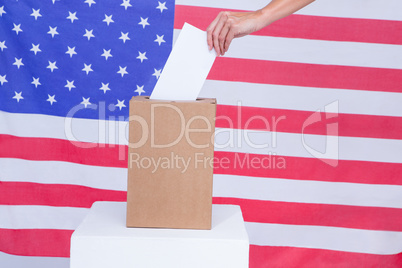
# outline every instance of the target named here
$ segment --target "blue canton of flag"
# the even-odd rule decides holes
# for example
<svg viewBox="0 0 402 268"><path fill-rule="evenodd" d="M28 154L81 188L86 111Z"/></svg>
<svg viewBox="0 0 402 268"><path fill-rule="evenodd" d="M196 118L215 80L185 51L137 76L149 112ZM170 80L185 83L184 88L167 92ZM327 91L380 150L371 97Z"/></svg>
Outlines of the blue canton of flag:
<svg viewBox="0 0 402 268"><path fill-rule="evenodd" d="M133 95L150 95L172 48L174 9L174 1L168 0L162 2L151 0L96 1L92 0L71 1L53 0L42 1L28 0L13 1L9 0L0 5L0 109L9 112L30 113L87 118L100 118L99 107L105 107L102 117L123 118L128 116L128 102Z"/></svg>

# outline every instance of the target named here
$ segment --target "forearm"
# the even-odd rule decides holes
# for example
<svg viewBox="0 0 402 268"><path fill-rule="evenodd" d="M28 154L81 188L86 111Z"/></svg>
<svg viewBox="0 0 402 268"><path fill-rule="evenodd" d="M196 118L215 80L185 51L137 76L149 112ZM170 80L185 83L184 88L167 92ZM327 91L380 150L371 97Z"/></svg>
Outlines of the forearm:
<svg viewBox="0 0 402 268"><path fill-rule="evenodd" d="M300 9L315 1L313 0L272 0L268 5L257 11L260 13L261 21L260 19L261 24L259 27L260 29L265 27L274 22L291 14L292 14Z"/></svg>

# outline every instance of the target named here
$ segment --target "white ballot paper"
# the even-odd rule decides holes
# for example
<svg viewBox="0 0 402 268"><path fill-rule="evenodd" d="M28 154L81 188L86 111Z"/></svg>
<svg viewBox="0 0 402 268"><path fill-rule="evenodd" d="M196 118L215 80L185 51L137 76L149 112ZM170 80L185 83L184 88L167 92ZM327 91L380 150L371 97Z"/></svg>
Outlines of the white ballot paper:
<svg viewBox="0 0 402 268"><path fill-rule="evenodd" d="M209 51L207 43L207 33L187 23L185 23L174 46L170 55L152 93L149 99L172 100L196 100L216 57L216 52L213 50Z"/></svg>

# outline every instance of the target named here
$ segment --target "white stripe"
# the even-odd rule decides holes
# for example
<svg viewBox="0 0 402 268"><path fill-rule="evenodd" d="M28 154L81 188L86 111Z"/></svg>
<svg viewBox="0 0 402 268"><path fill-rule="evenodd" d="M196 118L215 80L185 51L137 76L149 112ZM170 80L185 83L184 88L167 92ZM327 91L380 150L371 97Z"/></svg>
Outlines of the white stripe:
<svg viewBox="0 0 402 268"><path fill-rule="evenodd" d="M265 131L245 130L222 129L216 128L215 151L223 151L262 154L274 153L285 156L304 157L312 158L311 157L332 159L351 160L374 161L396 163L402 163L402 140L352 137L338 137L320 135L274 132ZM16 121L21 123L25 121L31 124L36 120L42 121L43 117L33 115L7 114L18 119L12 124L16 133L5 133L19 136L30 135L30 129L25 124L19 125L15 123ZM55 124L51 127L47 127L41 130L37 130L35 134L42 134L43 136L55 138L65 138L51 136L59 133L51 131L52 128L57 128ZM88 123L76 131L82 133L96 125L97 120L86 119ZM127 144L127 136L121 136L114 142L122 144ZM274 123L270 118L266 118L272 129ZM98 136L88 137L92 141L96 140ZM126 156L122 147L122 159ZM81 140L85 142L88 140Z"/></svg>
<svg viewBox="0 0 402 268"><path fill-rule="evenodd" d="M0 111L0 133L18 135L17 133L24 128L29 135L24 135L22 136L37 137L50 137L63 139L67 139L71 141L82 141L107 144L108 143L117 144L114 142L119 136L125 136L128 132L126 121L114 121L115 117L111 120L100 120L76 118L53 116L38 114L25 114L11 113ZM44 133L50 133L47 135ZM80 130L85 129L85 131Z"/></svg>
<svg viewBox="0 0 402 268"><path fill-rule="evenodd" d="M402 208L402 186L392 185L377 185L354 183L303 181L286 179L264 178L241 176L214 174L214 196L221 197L229 197L249 199L291 202L333 204L363 206ZM17 181L56 184L72 184L88 186L95 188L126 191L126 175L127 169L115 169L111 168L101 169L92 166L72 164L65 162L53 162L54 168L60 172L55 176L51 176L46 170L47 161L32 161L12 159L0 159L0 176L2 181ZM278 163L281 161L279 156L271 156L271 169L279 169ZM71 176L63 174L88 174L88 176ZM240 168L240 161L234 163ZM102 176L102 171L108 174ZM120 183L112 183L116 180ZM22 168L13 168L17 166Z"/></svg>
<svg viewBox="0 0 402 268"><path fill-rule="evenodd" d="M399 0L382 0L380 6L377 1L369 0L339 0L335 1L329 0L319 0L321 1L317 1L296 13L298 14L335 17L354 18L370 19L391 20L402 21L401 11L402 9L402 2Z"/></svg>
<svg viewBox="0 0 402 268"><path fill-rule="evenodd" d="M383 255L394 254L402 253L402 232L382 231L364 230L334 227L316 226L285 225L281 224L252 223L248 222L245 224L249 236L250 244L265 246L281 246L307 248L324 249L358 253L379 254Z"/></svg>
<svg viewBox="0 0 402 268"><path fill-rule="evenodd" d="M238 105L254 107L295 110L312 111L322 108L326 105L338 101L339 103L339 113L393 116L402 116L402 93L368 91L358 90L334 89L291 86L262 84L208 80L204 84L203 88L200 94L201 97L209 97L217 99L218 104L231 105Z"/></svg>
<svg viewBox="0 0 402 268"><path fill-rule="evenodd" d="M25 267L34 268L48 268L52 267L63 268L69 268L70 262L70 258L54 257L40 257L22 256L12 255L0 252L0 262L2 267L15 268L27 268Z"/></svg>
<svg viewBox="0 0 402 268"><path fill-rule="evenodd" d="M213 195L216 197L229 197L249 199L289 202L345 205L375 207L402 208L402 186L380 185L372 185L352 183L343 183L308 181L301 181L285 179L277 179L261 178L227 175L214 175L214 191ZM87 213L89 209L83 208L40 206L24 206L20 205L14 206L2 205L0 208L0 228L23 229L29 229L33 228L44 229L74 229L80 224Z"/></svg>
<svg viewBox="0 0 402 268"><path fill-rule="evenodd" d="M0 158L0 181L27 182L49 184L64 184L85 186L94 188L111 190L126 191L127 189L127 168L121 168L105 167L85 165L66 162L52 161L34 161L19 159Z"/></svg>
<svg viewBox="0 0 402 268"><path fill-rule="evenodd" d="M265 131L228 129L221 129L217 128L215 138L215 151L221 151L247 153L264 155L275 154L284 156L303 157L310 158L314 157L319 158L345 160L354 160L398 163L402 163L402 140L347 137L338 137L319 135L275 132L273 133ZM304 139L306 144L301 143ZM320 156L321 152L325 152ZM326 149L326 144L329 149Z"/></svg>
<svg viewBox="0 0 402 268"><path fill-rule="evenodd" d="M324 16L354 18L376 19L391 20L402 20L401 14L402 6L402 2L399 0L382 0L380 5L378 1L368 0L339 0L335 1L331 0L320 0L313 3L297 12L298 14ZM182 5L199 6L212 7L226 9L249 10L257 10L267 5L269 1L261 0L248 1L236 0L232 1L222 0L205 0L201 1L195 0L176 0L176 5Z"/></svg>
<svg viewBox="0 0 402 268"><path fill-rule="evenodd" d="M355 90L329 89L276 85L207 80L199 96L216 98L219 104L227 105L296 110L309 111L315 111L319 109L323 109L325 105L339 101L339 113L393 116L402 116L402 93L378 92ZM66 119L62 117L33 114L22 114L0 111L0 134L6 134L30 137L44 137L75 140L89 142L96 142L116 144L127 144L126 136L127 132L126 122L119 122L104 120L82 119L78 118ZM247 94L244 93L247 88Z"/></svg>
<svg viewBox="0 0 402 268"><path fill-rule="evenodd" d="M72 142L77 141L106 144L120 144L124 145L128 144L127 138L128 136L128 131L127 122L123 121L86 119L78 118L67 118L55 116L36 114L27 114L11 113L0 111L0 134L7 134L26 137L38 137L62 139L66 139ZM94 144L95 148L98 145Z"/></svg>
<svg viewBox="0 0 402 268"><path fill-rule="evenodd" d="M355 42L343 42L301 39L295 38L287 38L249 35L242 38L234 39L229 50L224 57L248 59L265 60L314 64L353 66L380 68L387 68L402 69L402 45L396 45L378 44ZM181 30L174 30L174 37L176 39Z"/></svg>
<svg viewBox="0 0 402 268"><path fill-rule="evenodd" d="M402 116L402 93L368 91L318 88L248 83L211 80L207 80L199 96L204 97L216 98L218 104L267 108L312 111L323 109L325 105L339 101L339 113L392 116ZM0 111L0 133L20 136L39 137L48 137L62 139L66 139L66 133L72 133L75 140L91 142L100 140L105 143L115 143L115 138L127 131L126 122L120 122L73 118L70 124L62 117L33 114L22 114ZM117 131L119 135L110 135Z"/></svg>
<svg viewBox="0 0 402 268"><path fill-rule="evenodd" d="M214 174L213 195L217 197L237 198L259 200L286 202L325 204L347 205L354 206L377 207L402 208L402 186L394 185L386 185L336 182L326 182L316 181L267 178Z"/></svg>
<svg viewBox="0 0 402 268"><path fill-rule="evenodd" d="M19 229L60 229L75 230L88 213L89 209L85 208L65 207L38 206L30 205L28 206L24 205L0 205L0 228Z"/></svg>

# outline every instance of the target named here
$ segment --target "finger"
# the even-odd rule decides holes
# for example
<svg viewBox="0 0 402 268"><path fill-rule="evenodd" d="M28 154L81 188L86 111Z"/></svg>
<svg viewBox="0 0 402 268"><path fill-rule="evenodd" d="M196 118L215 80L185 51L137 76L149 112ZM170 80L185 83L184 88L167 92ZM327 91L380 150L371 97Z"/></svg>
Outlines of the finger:
<svg viewBox="0 0 402 268"><path fill-rule="evenodd" d="M207 30L207 41L210 51L214 46L214 36L213 36L215 31L216 31L217 26L222 17L224 13L225 12L220 12L218 15L212 22L208 27Z"/></svg>
<svg viewBox="0 0 402 268"><path fill-rule="evenodd" d="M212 50L213 45L212 36L212 32L208 32L207 30L207 39L208 49L211 50Z"/></svg>
<svg viewBox="0 0 402 268"><path fill-rule="evenodd" d="M219 20L216 25L212 35L213 41L213 45L217 54L217 55L221 55L221 53L219 43L219 37L220 33L226 22L228 17L228 12L222 12Z"/></svg>
<svg viewBox="0 0 402 268"><path fill-rule="evenodd" d="M224 26L221 31L221 32L219 36L219 47L222 55L224 55L225 51L225 41L227 37L227 35L230 30L231 25L229 21L230 20L227 20Z"/></svg>
<svg viewBox="0 0 402 268"><path fill-rule="evenodd" d="M231 43L234 38L235 34L234 35L235 31L233 27L232 27L226 36L224 47L224 52L225 54L228 50Z"/></svg>
<svg viewBox="0 0 402 268"><path fill-rule="evenodd" d="M207 28L207 41L209 49L210 50L212 49L213 45L213 39L212 34L215 28L215 27L219 20L221 16L222 12L221 11L218 15L211 23Z"/></svg>
<svg viewBox="0 0 402 268"><path fill-rule="evenodd" d="M219 56L220 55L219 42L218 38L214 33L213 36L213 46L215 50L217 56Z"/></svg>

